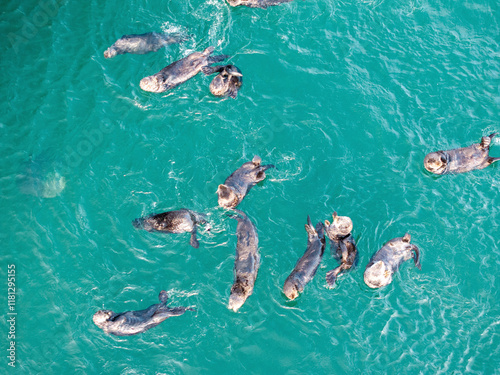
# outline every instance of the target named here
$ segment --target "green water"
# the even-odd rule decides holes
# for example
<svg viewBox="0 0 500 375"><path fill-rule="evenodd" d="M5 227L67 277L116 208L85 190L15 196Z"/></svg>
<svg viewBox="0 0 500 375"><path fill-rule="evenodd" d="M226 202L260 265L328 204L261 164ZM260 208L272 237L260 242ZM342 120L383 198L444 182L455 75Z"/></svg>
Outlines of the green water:
<svg viewBox="0 0 500 375"><path fill-rule="evenodd" d="M336 2L320 0L295 1L265 10L228 6L223 0L161 1L39 1L3 2L0 19L1 93L4 100L0 121L2 211L0 252L2 373L55 374L233 374L237 373L272 374L489 374L500 373L500 208L500 165L462 175L433 177L423 169L423 158L429 151L467 146L500 129L500 20L498 0L457 2L437 0ZM275 166L264 182L254 187L239 207L256 223L262 261L254 292L237 314L227 309L236 244L236 222L217 206L216 188L234 170L256 154ZM330 219L333 211L352 218L360 256L356 267L339 278L336 289L326 289L325 273L338 265L328 250L314 279L296 301L288 302L280 290L306 246L306 215L315 222ZM208 89L211 78L201 74L164 95L142 92L138 81L192 52L212 45L243 71L243 85L237 100L213 98ZM145 333L129 337L108 336L92 323L92 314L103 308L118 312L142 309L156 302L160 289L169 291L171 306L192 306L197 310L168 320ZM373 253L390 239L408 232L421 251L421 272L409 262L402 265L391 286L371 291L363 282L363 271ZM199 232L200 249L190 248L188 234L166 236L134 229L133 218L183 207L207 213L213 230ZM120 35L164 30L192 33L191 40L147 55L122 55L106 61L102 54ZM9 367L8 265L15 264L15 368ZM500 142L497 138L491 148L491 156L500 156Z"/></svg>

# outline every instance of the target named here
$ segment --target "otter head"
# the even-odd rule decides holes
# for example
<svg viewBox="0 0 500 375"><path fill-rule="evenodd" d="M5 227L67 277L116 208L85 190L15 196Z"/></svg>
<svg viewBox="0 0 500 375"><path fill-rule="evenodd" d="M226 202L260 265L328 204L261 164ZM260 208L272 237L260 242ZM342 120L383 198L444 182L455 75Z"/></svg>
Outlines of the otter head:
<svg viewBox="0 0 500 375"><path fill-rule="evenodd" d="M352 232L353 226L352 220L348 217L344 216L338 216L336 212L332 214L333 220L331 224L328 220L325 220L325 225L327 234L329 238L333 239L338 238L342 238L348 236Z"/></svg>
<svg viewBox="0 0 500 375"><path fill-rule="evenodd" d="M93 321L99 328L103 329L103 328L109 320L114 313L112 312L114 311L106 310L100 310L93 315Z"/></svg>
<svg viewBox="0 0 500 375"><path fill-rule="evenodd" d="M233 208L237 206L239 202L238 198L234 190L229 187L225 185L221 184L218 188L216 192L218 195L218 202L219 206L226 208Z"/></svg>
<svg viewBox="0 0 500 375"><path fill-rule="evenodd" d="M161 85L156 76L150 76L143 78L140 82L140 86L142 90L150 92L160 92L164 91Z"/></svg>
<svg viewBox="0 0 500 375"><path fill-rule="evenodd" d="M392 272L383 261L378 261L371 265L372 266L367 267L364 273L364 280L366 284L371 288L379 288L387 285L392 282Z"/></svg>
<svg viewBox="0 0 500 375"><path fill-rule="evenodd" d="M209 88L211 93L215 96L224 96L228 90L227 83L227 74L225 78L221 73L217 75L216 75L210 84Z"/></svg>
<svg viewBox="0 0 500 375"><path fill-rule="evenodd" d="M288 299L293 300L298 297L299 293L298 287L297 287L296 283L292 282L289 282L288 279L285 283L283 290L284 293Z"/></svg>
<svg viewBox="0 0 500 375"><path fill-rule="evenodd" d="M236 66L232 65L225 65L222 69L218 75L216 75L210 84L209 88L211 93L216 96L223 96L228 95L232 92L232 87L240 87L242 84L241 80L242 74Z"/></svg>
<svg viewBox="0 0 500 375"><path fill-rule="evenodd" d="M447 160L445 156L442 152L434 152L427 154L424 160L424 166L426 170L432 173L436 174L440 174L444 172L447 166L448 161Z"/></svg>
<svg viewBox="0 0 500 375"><path fill-rule="evenodd" d="M151 232L155 230L160 230L163 228L157 228L159 227L155 220L150 217L145 217L141 218L137 218L132 221L133 226L139 229L143 229L147 231Z"/></svg>
<svg viewBox="0 0 500 375"><path fill-rule="evenodd" d="M109 47L104 53L104 57L108 59L108 58L112 58L116 56L118 54L116 48L112 47Z"/></svg>
<svg viewBox="0 0 500 375"><path fill-rule="evenodd" d="M243 304L248 296L247 292L248 280L244 279L237 278L236 282L232 286L228 305L228 309L232 309L235 313Z"/></svg>
<svg viewBox="0 0 500 375"><path fill-rule="evenodd" d="M232 293L230 296L228 305L228 309L235 311L233 312L237 312L239 308L243 305L246 299L244 295L239 293Z"/></svg>

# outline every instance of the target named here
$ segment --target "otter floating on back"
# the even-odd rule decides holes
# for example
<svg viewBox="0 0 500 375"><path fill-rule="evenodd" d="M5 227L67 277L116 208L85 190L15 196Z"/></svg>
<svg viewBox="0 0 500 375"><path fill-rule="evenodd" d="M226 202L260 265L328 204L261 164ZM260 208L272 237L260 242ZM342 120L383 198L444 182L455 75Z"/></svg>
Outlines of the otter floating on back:
<svg viewBox="0 0 500 375"><path fill-rule="evenodd" d="M493 138L498 133L493 133L488 136L482 137L481 142L467 147L443 151L438 151L430 153L424 158L424 165L425 169L432 173L440 175L445 174L462 173L485 168L496 161L500 160L500 157L489 157L489 151L490 145Z"/></svg>
<svg viewBox="0 0 500 375"><path fill-rule="evenodd" d="M351 234L353 227L351 219L345 216L338 216L335 211L333 214L333 220L331 224L327 219L325 223L326 234L332 243L332 247L334 247L335 255L340 259L341 265L333 270L327 272L326 277L327 285L332 288L339 274L351 268L356 260L357 250L356 244Z"/></svg>
<svg viewBox="0 0 500 375"><path fill-rule="evenodd" d="M211 93L215 96L228 96L234 99L236 99L238 91L242 85L242 74L240 70L235 66L230 64L222 66L207 67L203 68L203 72L207 75L217 72L220 73L211 81L209 88Z"/></svg>
<svg viewBox="0 0 500 375"><path fill-rule="evenodd" d="M251 162L246 162L228 177L223 184L219 185L217 190L219 206L226 208L234 208L240 203L252 187L259 182L264 180L266 176L265 171L270 168L274 168L274 165L261 165L262 159L256 155Z"/></svg>
<svg viewBox="0 0 500 375"><path fill-rule="evenodd" d="M208 47L202 52L194 52L180 60L176 61L164 68L159 72L153 75L143 78L140 82L141 89L145 91L159 93L172 89L183 83L197 75L203 68L215 63L220 62L229 57L225 55L210 56L214 52L214 47Z"/></svg>
<svg viewBox="0 0 500 375"><path fill-rule="evenodd" d="M413 258L416 267L421 269L420 262L420 253L418 247L410 243L411 237L409 233L407 233L402 237L395 238L385 243L383 247L374 254L366 267L364 274L364 282L371 288L378 288L391 284L393 275L398 269L401 264L409 259Z"/></svg>

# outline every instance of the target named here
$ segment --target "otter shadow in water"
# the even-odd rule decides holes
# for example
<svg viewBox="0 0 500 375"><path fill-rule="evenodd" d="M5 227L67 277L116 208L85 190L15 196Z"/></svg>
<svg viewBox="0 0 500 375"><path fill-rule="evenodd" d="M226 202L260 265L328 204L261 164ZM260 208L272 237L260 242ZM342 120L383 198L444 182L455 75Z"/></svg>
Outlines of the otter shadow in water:
<svg viewBox="0 0 500 375"><path fill-rule="evenodd" d="M144 332L158 325L170 317L183 315L187 310L194 311L192 308L181 307L169 308L166 304L168 299L168 295L166 291L161 291L159 295L160 303L152 305L146 309L135 311L129 311L122 313L115 313L110 310L100 310L93 315L93 320L95 324L105 332L111 334L119 336L129 336Z"/></svg>
<svg viewBox="0 0 500 375"><path fill-rule="evenodd" d="M16 184L20 192L27 195L31 195L44 198L53 198L61 194L66 185L66 179L55 169L55 164L41 157L33 158L31 156L24 170L16 176Z"/></svg>

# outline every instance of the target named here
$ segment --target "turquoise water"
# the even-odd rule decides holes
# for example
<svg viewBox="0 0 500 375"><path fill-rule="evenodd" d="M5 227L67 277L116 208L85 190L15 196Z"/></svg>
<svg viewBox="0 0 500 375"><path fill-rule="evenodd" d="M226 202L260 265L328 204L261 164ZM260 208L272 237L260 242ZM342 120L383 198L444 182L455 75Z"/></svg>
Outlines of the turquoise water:
<svg viewBox="0 0 500 375"><path fill-rule="evenodd" d="M28 1L3 3L0 21L2 74L0 88L4 102L0 123L2 209L0 275L3 282L1 305L2 368L15 373L205 374L264 373L294 374L395 373L422 374L500 374L500 230L500 164L462 175L433 177L423 169L423 158L429 151L467 146L500 129L500 51L499 2L491 0L459 2L434 0L333 2L316 0L296 1L267 9L231 8L222 0L111 2ZM276 167L264 182L254 187L239 207L256 223L262 262L253 294L236 314L227 309L236 245L236 222L217 206L216 187L234 170L257 154ZM297 300L288 303L280 289L307 245L304 225L309 214L314 222L330 219L333 211L352 217L359 254L358 266L339 278L336 289L326 289L325 273L338 265L328 250L314 279ZM207 89L211 78L201 74L164 95L142 92L138 82L176 60L212 45L243 71L243 85L236 100L214 98ZM143 334L130 337L107 336L92 323L92 315L102 308L121 311L142 309L154 303L161 289L169 291L171 306L192 306L197 310L168 320ZM373 253L390 239L408 232L422 253L421 272L409 262L402 265L391 286L371 291L363 282L363 271ZM199 233L200 249L190 248L188 234L166 236L134 229L133 218L183 207L207 213L213 230ZM106 61L102 54L120 35L164 30L192 33L192 40L146 55L122 55ZM16 273L15 370L9 366L8 266L14 264ZM491 156L500 156L500 142L497 138L491 148Z"/></svg>

